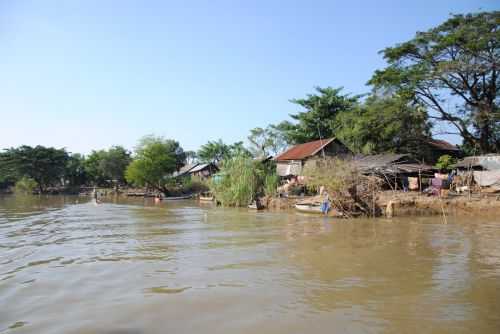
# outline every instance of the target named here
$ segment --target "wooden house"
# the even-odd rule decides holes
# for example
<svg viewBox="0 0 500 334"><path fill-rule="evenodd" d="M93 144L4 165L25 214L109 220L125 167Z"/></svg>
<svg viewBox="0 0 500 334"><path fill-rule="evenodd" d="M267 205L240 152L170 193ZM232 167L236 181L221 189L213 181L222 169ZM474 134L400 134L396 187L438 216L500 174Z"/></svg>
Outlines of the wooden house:
<svg viewBox="0 0 500 334"><path fill-rule="evenodd" d="M275 157L277 172L278 176L285 177L297 176L301 174L303 166L308 159L314 158L318 158L323 156L328 157L344 157L348 155L351 156L352 152L339 140L335 138L331 138L327 139L323 139L296 145Z"/></svg>

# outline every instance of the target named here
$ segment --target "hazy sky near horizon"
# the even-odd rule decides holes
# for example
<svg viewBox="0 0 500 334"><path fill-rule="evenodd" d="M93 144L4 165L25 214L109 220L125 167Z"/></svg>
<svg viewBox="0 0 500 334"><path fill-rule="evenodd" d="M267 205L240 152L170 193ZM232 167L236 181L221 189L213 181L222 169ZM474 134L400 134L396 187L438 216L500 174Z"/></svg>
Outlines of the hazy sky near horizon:
<svg viewBox="0 0 500 334"><path fill-rule="evenodd" d="M315 86L343 86L346 92L357 94L368 92L367 82L374 70L385 65L379 50L414 37L416 31L426 30L446 20L450 14L499 9L498 1L447 0L421 1L228 1L23 1L0 0L0 149L23 144L66 147L69 151L85 153L119 144L131 149L140 137L147 134L155 134L178 140L185 149L194 150L208 141L220 138L229 143L246 139L251 128L288 119L288 114L301 110L288 99L303 97L312 92Z"/></svg>

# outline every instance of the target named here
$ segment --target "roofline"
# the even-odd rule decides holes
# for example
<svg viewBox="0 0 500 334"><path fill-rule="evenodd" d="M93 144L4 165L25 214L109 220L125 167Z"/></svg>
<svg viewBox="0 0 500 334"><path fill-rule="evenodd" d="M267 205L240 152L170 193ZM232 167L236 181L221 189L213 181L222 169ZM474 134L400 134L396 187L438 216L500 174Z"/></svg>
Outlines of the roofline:
<svg viewBox="0 0 500 334"><path fill-rule="evenodd" d="M331 137L333 138L326 139L327 142L321 145L317 150L313 152L310 156L314 156L315 155L326 146L335 140L336 140L336 137ZM323 139L319 139L319 141L323 141Z"/></svg>
<svg viewBox="0 0 500 334"><path fill-rule="evenodd" d="M304 143L294 145L278 155L273 158L273 160L278 161L286 161L303 160L316 154L326 146L338 138L334 137L330 137L332 138L324 139L319 139L312 141ZM298 146L310 143L311 142L318 141L322 141L325 140L325 143L321 143L323 144L316 150L306 157L301 159L279 159L279 157L285 154L289 151Z"/></svg>

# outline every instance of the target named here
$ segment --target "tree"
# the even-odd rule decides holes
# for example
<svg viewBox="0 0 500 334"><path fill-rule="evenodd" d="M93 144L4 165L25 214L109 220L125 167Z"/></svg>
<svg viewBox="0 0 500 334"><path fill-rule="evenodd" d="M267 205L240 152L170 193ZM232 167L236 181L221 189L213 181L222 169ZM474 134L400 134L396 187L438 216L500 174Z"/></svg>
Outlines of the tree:
<svg viewBox="0 0 500 334"><path fill-rule="evenodd" d="M246 157L250 158L253 156L251 152L246 148L244 146L243 141L238 141L240 142L236 142L231 145L229 145L229 155L225 158L242 157Z"/></svg>
<svg viewBox="0 0 500 334"><path fill-rule="evenodd" d="M8 177L14 178L18 180L24 177L30 178L36 181L40 193L45 192L46 188L61 181L64 175L67 162L69 158L68 154L64 149L48 148L41 146L32 147L24 145L17 148L11 148L0 154L0 169L1 173Z"/></svg>
<svg viewBox="0 0 500 334"><path fill-rule="evenodd" d="M483 153L500 151L500 115L498 94L500 85L498 67L500 53L499 42L499 32L500 11L463 15L454 15L442 24L425 32L418 32L413 39L381 51L389 65L384 69L376 71L369 83L380 89L399 92L400 95L410 97L429 108L431 118L436 122L447 123L453 130L445 133L461 135L465 145L476 147Z"/></svg>
<svg viewBox="0 0 500 334"><path fill-rule="evenodd" d="M192 164L196 162L198 158L197 153L194 151L185 151L186 157L186 164Z"/></svg>
<svg viewBox="0 0 500 334"><path fill-rule="evenodd" d="M270 155L275 155L282 151L286 146L286 141L284 137L282 132L273 125L270 125L265 128L258 127L250 130L250 135L247 137L251 144L250 150L254 156L259 157L266 157Z"/></svg>
<svg viewBox="0 0 500 334"><path fill-rule="evenodd" d="M226 144L220 139L217 141L208 141L208 143L201 146L197 154L199 159L203 162L209 163L211 162L218 163L230 156L231 150L230 146Z"/></svg>
<svg viewBox="0 0 500 334"><path fill-rule="evenodd" d="M114 181L118 183L125 183L125 170L132 160L131 157L130 152L121 146L114 146L107 150L92 151L85 161L85 170L90 180L96 185L109 185L109 182Z"/></svg>
<svg viewBox="0 0 500 334"><path fill-rule="evenodd" d="M83 155L77 153L75 154L71 154L68 159L66 166L65 174L65 178L68 182L70 186L78 186L86 184L87 180L87 174L85 170L85 159Z"/></svg>
<svg viewBox="0 0 500 334"><path fill-rule="evenodd" d="M398 96L383 96L371 95L364 103L350 111L340 114L336 121L336 129L337 137L345 143L353 152L368 154L373 154L387 152L410 153L418 158L422 153L422 143L431 138L430 125L425 108L419 105L413 105L407 100Z"/></svg>
<svg viewBox="0 0 500 334"><path fill-rule="evenodd" d="M168 194L167 184L170 178L171 174L180 168L181 161L185 161L185 154L178 142L168 139L164 139L161 137L148 136L141 139L135 150L135 155L134 159L127 168L125 174L127 181L138 186L146 186L162 192L166 195Z"/></svg>
<svg viewBox="0 0 500 334"><path fill-rule="evenodd" d="M104 159L106 152L105 150L101 150L97 151L93 150L89 156L85 159L84 164L85 171L87 175L89 181L90 181L95 185L107 185L107 179L103 172L101 167L101 163Z"/></svg>
<svg viewBox="0 0 500 334"><path fill-rule="evenodd" d="M351 110L358 104L359 96L350 96L349 94L341 95L342 88L334 88L328 87L326 88L316 87L317 94L308 94L305 99L294 99L290 101L301 106L307 110L294 115L289 115L298 123L292 123L288 121L282 122L273 128L282 133L287 143L292 144L298 144L322 138L329 138L335 136L335 122L338 115Z"/></svg>
<svg viewBox="0 0 500 334"><path fill-rule="evenodd" d="M108 180L113 180L119 183L124 183L125 179L125 171L127 167L130 163L132 159L131 158L130 152L125 149L121 146L114 146L104 153L100 162L98 166L103 176Z"/></svg>

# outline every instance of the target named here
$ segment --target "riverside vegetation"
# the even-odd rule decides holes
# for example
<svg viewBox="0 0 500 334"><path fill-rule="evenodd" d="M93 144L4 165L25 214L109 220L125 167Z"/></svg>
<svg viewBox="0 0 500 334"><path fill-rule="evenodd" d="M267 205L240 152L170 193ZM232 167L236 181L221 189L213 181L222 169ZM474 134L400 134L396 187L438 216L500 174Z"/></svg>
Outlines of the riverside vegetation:
<svg viewBox="0 0 500 334"><path fill-rule="evenodd" d="M371 154L384 152L407 153L417 159L428 161L429 153L424 143L435 134L443 134L434 128L444 128L463 139L460 147L465 154L500 153L500 112L498 96L500 81L497 68L500 54L498 24L500 20L500 11L492 11L451 16L447 21L427 31L416 33L414 38L381 51L388 66L375 72L368 82L372 90L367 94L355 95L344 93L342 88L320 87L304 98L292 99L302 110L280 123L252 129L248 137L249 147L245 147L242 141L227 145L221 139L209 141L196 152L184 150L178 141L150 135L142 138L132 152L121 146L114 146L106 150L93 151L87 156L55 148L23 146L5 149L0 155L0 189L6 191L13 188L20 192L52 193L57 192L77 192L86 187L109 187L118 192L121 187L141 187L168 195L210 188L223 205L243 206L260 196L274 196L279 179L271 162L266 164L262 158L278 153L289 146L321 138L337 137L355 153ZM357 208L365 213L373 212L373 198L378 186L370 178L362 177L349 163L341 167L345 173L338 175L330 164L338 165L338 161L323 161L305 169L310 189L323 185L347 200L336 204L339 208ZM219 164L220 175L209 183L173 176L182 166L195 161ZM438 165L445 168L452 162L442 157Z"/></svg>

